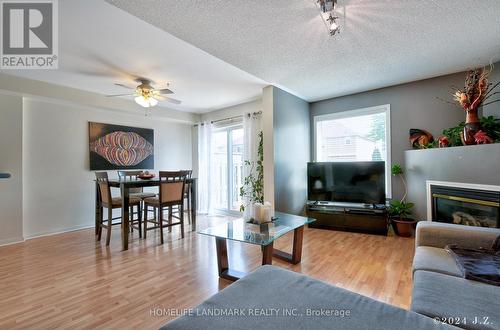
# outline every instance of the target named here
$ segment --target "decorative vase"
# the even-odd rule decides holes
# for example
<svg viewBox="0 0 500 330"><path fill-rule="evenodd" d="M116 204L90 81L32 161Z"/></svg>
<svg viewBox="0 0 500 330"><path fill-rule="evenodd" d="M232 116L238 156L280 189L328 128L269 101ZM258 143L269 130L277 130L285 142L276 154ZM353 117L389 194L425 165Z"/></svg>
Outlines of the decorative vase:
<svg viewBox="0 0 500 330"><path fill-rule="evenodd" d="M478 114L478 108L473 109L466 111L466 120L462 135L463 145L471 145L476 144L475 138L475 134L481 130L481 126Z"/></svg>

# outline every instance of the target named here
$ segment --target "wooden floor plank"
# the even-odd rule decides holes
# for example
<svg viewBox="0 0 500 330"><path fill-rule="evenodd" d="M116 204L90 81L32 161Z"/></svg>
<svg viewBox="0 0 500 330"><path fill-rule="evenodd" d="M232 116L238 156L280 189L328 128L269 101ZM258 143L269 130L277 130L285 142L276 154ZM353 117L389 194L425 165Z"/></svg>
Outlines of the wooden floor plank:
<svg viewBox="0 0 500 330"><path fill-rule="evenodd" d="M154 314L154 309L179 309L193 307L231 283L218 277L217 263L214 239L190 231L182 241L177 228L170 233L165 232L165 245L159 245L159 234L150 231L147 240L139 239L136 230L131 238L129 251L121 251L119 230L114 230L110 247L94 241L94 230L90 229L34 239L18 244L0 247L0 329L23 329L27 328L48 329L62 328L67 329L155 329L176 316ZM286 268L403 308L409 307L411 291L411 264L414 251L414 239L378 236L306 228L304 232L302 262L296 266L275 258L272 264ZM260 247L228 241L228 253L230 266L247 273L261 264ZM224 217L199 217L198 229L230 220ZM287 251L291 250L293 237L291 233L275 242L275 248Z"/></svg>

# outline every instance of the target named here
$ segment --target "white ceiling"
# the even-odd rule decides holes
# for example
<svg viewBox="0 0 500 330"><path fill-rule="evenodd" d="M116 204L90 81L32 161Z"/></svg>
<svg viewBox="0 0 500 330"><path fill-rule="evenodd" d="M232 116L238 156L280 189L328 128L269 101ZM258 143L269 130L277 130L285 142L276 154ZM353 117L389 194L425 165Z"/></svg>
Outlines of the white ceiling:
<svg viewBox="0 0 500 330"><path fill-rule="evenodd" d="M164 102L159 105L178 110L201 113L261 97L263 88L267 83L125 12L101 0L59 0L59 29L60 61L58 70L1 70L2 73L38 80L104 94L120 94L127 93L126 89L113 85L120 83L136 86L133 80L135 76L147 77L157 82L158 87L166 86L166 82L171 82L170 88L176 93L171 96L184 102L179 106Z"/></svg>
<svg viewBox="0 0 500 330"><path fill-rule="evenodd" d="M284 88L309 101L314 101L441 75L456 72L493 61L500 60L500 0L338 0L342 11L345 7L344 29L339 37L330 38L318 13L314 0L234 0L230 1L214 0L207 1L191 0L106 0L118 7L257 77Z"/></svg>
<svg viewBox="0 0 500 330"><path fill-rule="evenodd" d="M0 70L4 73L104 94L120 94L128 91L113 83L133 84L134 75L154 79L161 88L169 81L176 98L184 101L180 107L163 101L160 106L183 111L201 113L259 98L265 85L272 83L308 101L314 101L456 72L500 59L500 0L338 0L346 15L343 32L335 38L329 36L316 8L315 0L207 0L105 0L59 0L60 66L59 70Z"/></svg>

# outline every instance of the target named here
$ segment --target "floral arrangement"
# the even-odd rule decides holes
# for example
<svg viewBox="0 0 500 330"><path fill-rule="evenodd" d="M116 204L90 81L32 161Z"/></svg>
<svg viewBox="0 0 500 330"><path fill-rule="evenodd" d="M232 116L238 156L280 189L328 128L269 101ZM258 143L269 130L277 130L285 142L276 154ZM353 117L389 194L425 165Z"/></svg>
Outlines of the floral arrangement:
<svg viewBox="0 0 500 330"><path fill-rule="evenodd" d="M500 119L491 116L485 117L480 117L478 111L481 106L486 106L495 103L500 102L500 98L491 99L495 95L500 94L500 91L495 91L500 85L500 81L494 84L489 81L489 77L492 71L492 65L488 68L480 68L468 71L466 74L464 87L461 89L456 89L453 94L453 102L444 101L451 104L458 105L466 112L466 120L453 127L443 130L442 135L436 140L431 140L426 144L421 144L413 147L424 148L433 148L437 147L442 148L447 147L478 144L500 143Z"/></svg>
<svg viewBox="0 0 500 330"><path fill-rule="evenodd" d="M499 92L494 92L500 83L494 84L490 83L488 79L492 70L490 66L490 69L482 68L468 71L466 75L465 84L464 88L456 91L454 94L454 99L462 108L466 113L466 119L464 128L461 134L461 140L464 145L491 143L493 140L482 128L478 112L479 107L483 105L488 105L500 101L500 99L486 101Z"/></svg>
<svg viewBox="0 0 500 330"><path fill-rule="evenodd" d="M466 73L465 86L463 90L457 90L454 94L454 100L458 102L465 111L474 111L482 105L488 105L500 101L500 99L484 103L494 95L500 93L493 91L500 85L500 81L494 85L490 83L488 79L492 69L481 68L479 69L471 70Z"/></svg>

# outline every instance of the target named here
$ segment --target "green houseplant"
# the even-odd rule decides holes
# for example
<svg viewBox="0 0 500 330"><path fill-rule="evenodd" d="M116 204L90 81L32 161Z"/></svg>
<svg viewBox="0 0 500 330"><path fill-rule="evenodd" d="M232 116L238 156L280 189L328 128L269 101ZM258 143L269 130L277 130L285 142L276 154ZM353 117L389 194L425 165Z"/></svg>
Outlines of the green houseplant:
<svg viewBox="0 0 500 330"><path fill-rule="evenodd" d="M255 161L245 160L243 165L249 168L248 175L244 179L243 185L240 188L240 195L243 199L247 198L247 206L243 203L240 207L240 211L244 212L246 208L250 205L254 203L264 203L264 193L263 156L263 132L261 131L258 136L259 137L259 141L257 153L257 160Z"/></svg>
<svg viewBox="0 0 500 330"><path fill-rule="evenodd" d="M408 202L406 201L407 193L407 186L406 181L404 177L404 172L400 164L394 164L391 169L391 174L394 176L398 176L403 184L404 188L404 194L401 200L392 200L388 209L388 215L391 223L395 232L398 236L409 237L411 236L412 228L415 226L416 222L415 220L411 218L412 210L414 206L414 203Z"/></svg>

